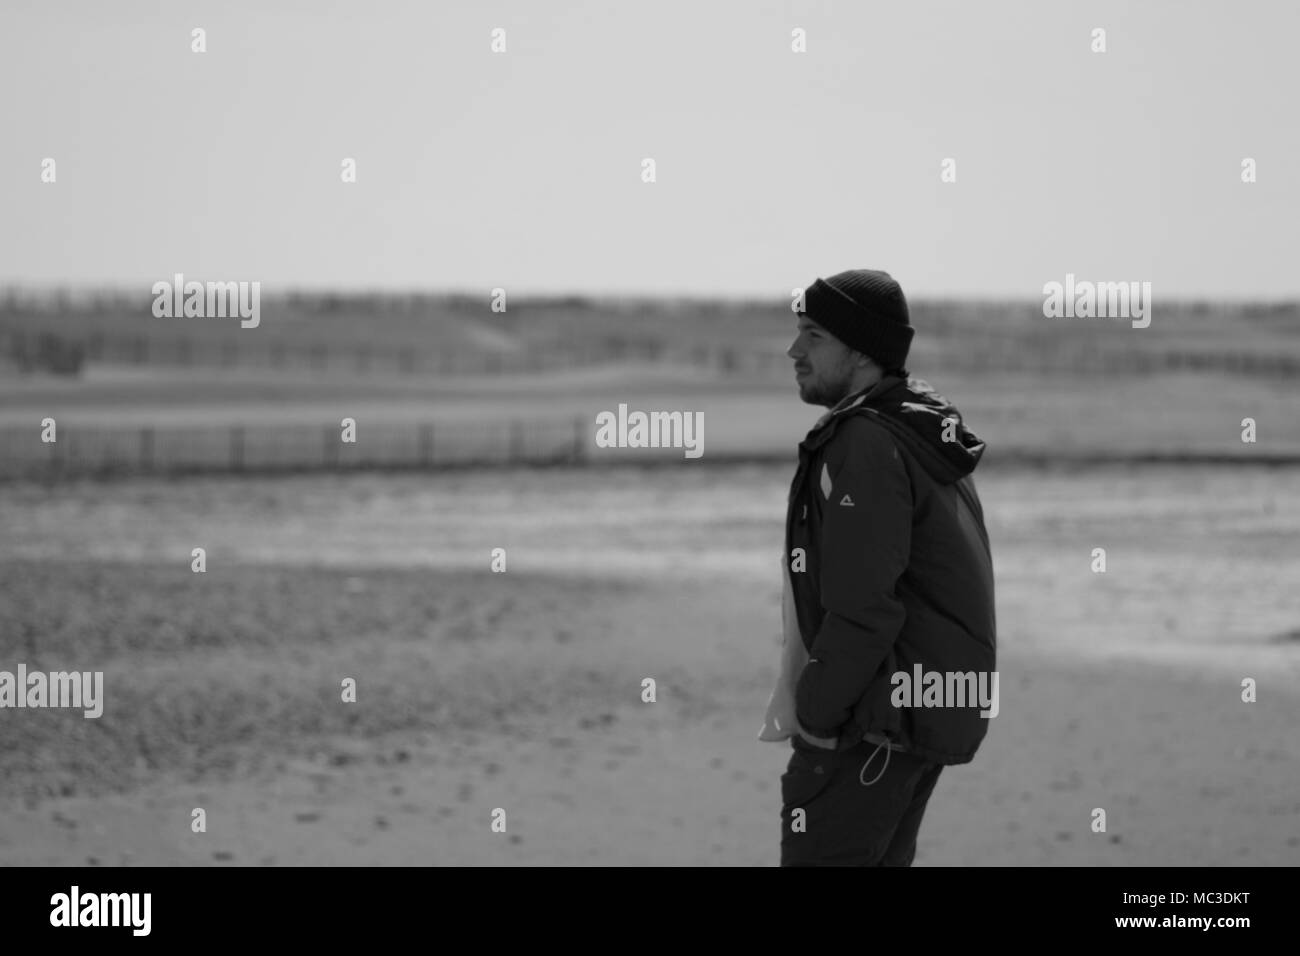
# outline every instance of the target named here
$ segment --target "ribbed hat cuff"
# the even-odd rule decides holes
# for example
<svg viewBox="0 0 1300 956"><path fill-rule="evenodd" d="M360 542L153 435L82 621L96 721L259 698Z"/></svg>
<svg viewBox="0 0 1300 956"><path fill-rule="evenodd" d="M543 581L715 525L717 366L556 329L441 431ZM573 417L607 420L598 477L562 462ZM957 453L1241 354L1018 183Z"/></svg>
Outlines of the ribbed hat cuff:
<svg viewBox="0 0 1300 956"><path fill-rule="evenodd" d="M914 328L855 301L819 278L805 292L805 314L849 347L868 356L888 370L904 366L914 333Z"/></svg>

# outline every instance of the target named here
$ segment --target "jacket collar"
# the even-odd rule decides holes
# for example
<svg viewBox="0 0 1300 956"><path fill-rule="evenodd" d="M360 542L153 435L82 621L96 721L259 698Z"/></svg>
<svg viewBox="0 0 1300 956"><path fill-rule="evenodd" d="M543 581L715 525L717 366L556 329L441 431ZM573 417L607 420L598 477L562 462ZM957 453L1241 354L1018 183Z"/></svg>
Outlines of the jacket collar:
<svg viewBox="0 0 1300 956"><path fill-rule="evenodd" d="M800 448L811 451L826 443L834 434L837 423L876 395L885 393L906 380L897 376L884 376L876 383L846 397L838 404L823 414L800 444Z"/></svg>

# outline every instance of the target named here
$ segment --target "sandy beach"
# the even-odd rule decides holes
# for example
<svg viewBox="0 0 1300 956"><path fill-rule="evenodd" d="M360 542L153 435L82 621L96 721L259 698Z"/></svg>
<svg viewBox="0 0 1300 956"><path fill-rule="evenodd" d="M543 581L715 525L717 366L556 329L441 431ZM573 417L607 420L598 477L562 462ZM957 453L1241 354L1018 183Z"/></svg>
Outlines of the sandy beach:
<svg viewBox="0 0 1300 956"><path fill-rule="evenodd" d="M724 466L668 476L633 468L184 482L133 482L50 491L13 485L0 505L0 562L13 598L5 607L3 660L105 671L105 716L89 721L65 711L8 711L0 758L0 864L774 865L779 831L779 780L788 748L755 739L775 670L779 612L776 570L786 469ZM1001 709L975 762L943 771L922 831L917 865L1293 865L1300 862L1300 695L1300 602L1283 584L1296 580L1300 494L1275 469L1108 469L1102 477L991 470L981 483L998 572ZM1177 576L1163 573L1169 554L1199 553ZM1108 574L1089 571L1091 547L1108 547ZM190 572L190 548L208 548L208 572ZM507 573L489 572L491 548L507 548ZM1241 701L1242 677L1258 680L1258 702ZM357 703L340 701L342 678L357 680ZM1091 832L1093 808L1107 810L1107 832ZM641 701L643 678L656 679L657 701ZM195 807L206 811L206 833L189 828ZM495 809L506 810L506 833L490 829Z"/></svg>

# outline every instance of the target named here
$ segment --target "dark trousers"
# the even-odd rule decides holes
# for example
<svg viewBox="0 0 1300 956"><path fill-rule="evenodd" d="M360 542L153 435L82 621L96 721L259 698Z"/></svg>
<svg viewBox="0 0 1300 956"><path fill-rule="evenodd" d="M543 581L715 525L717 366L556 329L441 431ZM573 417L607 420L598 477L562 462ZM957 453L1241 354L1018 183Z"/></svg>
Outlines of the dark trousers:
<svg viewBox="0 0 1300 956"><path fill-rule="evenodd" d="M891 752L886 766L886 748L865 742L841 752L816 749L798 740L781 781L782 809L781 866L910 866L915 855L917 835L925 808L943 766L904 752Z"/></svg>

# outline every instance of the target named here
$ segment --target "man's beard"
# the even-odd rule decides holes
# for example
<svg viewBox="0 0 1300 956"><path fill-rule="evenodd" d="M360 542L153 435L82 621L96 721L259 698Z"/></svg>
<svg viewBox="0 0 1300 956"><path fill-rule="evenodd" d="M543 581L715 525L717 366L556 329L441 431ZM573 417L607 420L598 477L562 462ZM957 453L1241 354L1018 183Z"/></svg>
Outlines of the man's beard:
<svg viewBox="0 0 1300 956"><path fill-rule="evenodd" d="M850 392L851 378L845 374L838 377L814 379L810 377L799 383L800 397L805 403L832 408L839 404Z"/></svg>

